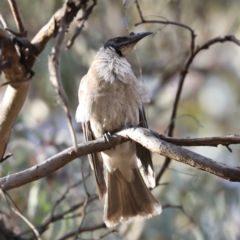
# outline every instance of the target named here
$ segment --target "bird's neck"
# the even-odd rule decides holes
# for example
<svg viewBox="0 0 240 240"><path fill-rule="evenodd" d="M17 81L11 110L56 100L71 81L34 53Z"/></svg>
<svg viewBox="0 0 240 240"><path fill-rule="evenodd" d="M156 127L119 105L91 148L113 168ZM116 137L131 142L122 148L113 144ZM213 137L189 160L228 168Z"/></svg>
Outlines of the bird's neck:
<svg viewBox="0 0 240 240"><path fill-rule="evenodd" d="M119 56L115 51L115 50L107 48L106 49L102 48L101 48L97 54L94 60L95 66L98 73L101 78L108 82L120 81L124 83L129 84L136 79L132 71L131 66L126 59L126 58Z"/></svg>

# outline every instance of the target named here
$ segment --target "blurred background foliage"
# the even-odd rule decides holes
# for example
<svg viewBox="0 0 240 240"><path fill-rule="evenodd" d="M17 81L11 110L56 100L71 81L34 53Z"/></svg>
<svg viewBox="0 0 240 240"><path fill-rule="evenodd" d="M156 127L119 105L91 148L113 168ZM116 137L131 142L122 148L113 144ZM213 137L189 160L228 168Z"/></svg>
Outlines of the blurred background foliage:
<svg viewBox="0 0 240 240"><path fill-rule="evenodd" d="M184 29L170 25L149 24L134 26L140 19L133 0L126 1L126 8L124 12L123 1L99 1L83 30L72 48L68 51L62 50L61 67L62 80L67 95L73 117L78 103L77 90L80 80L86 73L98 49L111 37L128 34L127 28L133 32L152 31L156 33L153 37L149 37L140 42L135 50L128 57L136 75L144 81L152 96L152 100L147 109L150 128L160 133L165 133L168 126L181 68L189 52L190 39L189 32ZM169 204L181 206L184 210L177 208L165 208L160 216L147 220L136 221L131 224L119 226L117 233L112 233L103 239L195 239L199 240L208 239L231 240L240 239L240 198L239 183L232 183L173 161L159 183L168 183L155 188L153 192L163 205ZM232 43L219 43L202 52L195 58L185 81L176 119L175 137L200 137L219 136L239 133L240 104L240 48ZM71 142L64 114L58 97L49 81L47 61L54 40L52 40L37 60L33 69L35 73L28 97L13 129L7 151L14 155L0 166L1 176L17 172L39 163L70 146ZM197 35L196 42L199 46L212 38L232 34L240 40L240 0L204 0L200 1L182 0L139 0L144 16L148 19L162 20L162 18L183 23L191 27ZM82 171L86 176L89 168L87 158L77 159L61 169L43 179L10 191L10 195L24 215L36 226L41 225L48 217L56 201L69 186L82 178ZM17 1L30 40L58 8L62 6L63 1L58 0ZM235 166L240 166L240 146L231 146L232 154L226 148L220 146L216 148L204 147L195 147L190 149L220 162ZM82 219L81 216L60 221L50 225L43 235L43 239L57 239L69 231L76 230ZM0 210L6 213L8 225L17 233L30 230L28 226L12 212L3 196L1 197ZM87 197L82 184L70 190L66 198L56 209L57 214L75 204L83 201ZM103 202L96 200L87 207L83 227L101 223ZM7 0L0 1L0 10L12 30L16 28ZM106 234L106 229L81 234L82 238L90 239ZM94 180L92 176L85 181L88 191L92 194L96 193ZM73 120L79 142L84 142L80 125ZM159 170L164 158L154 154L155 170ZM76 23L71 26L66 37L67 40L73 33ZM0 99L4 96L5 86L0 91ZM1 75L1 84L6 80ZM76 214L82 211L78 209Z"/></svg>

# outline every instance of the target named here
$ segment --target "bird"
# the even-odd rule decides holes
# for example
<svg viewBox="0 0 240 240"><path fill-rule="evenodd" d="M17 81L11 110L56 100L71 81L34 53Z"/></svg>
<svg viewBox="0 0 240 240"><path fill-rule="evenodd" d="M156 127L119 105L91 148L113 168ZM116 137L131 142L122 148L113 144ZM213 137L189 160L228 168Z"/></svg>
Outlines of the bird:
<svg viewBox="0 0 240 240"><path fill-rule="evenodd" d="M105 136L107 141L110 134L129 125L137 125L143 127L148 128L146 116L144 108L144 103L149 102L149 94L142 82L137 79L133 72L130 64L125 57L141 39L153 33L151 32L145 32L135 33L131 32L128 36L122 36L109 39L98 51L86 75L81 79L78 93L79 103L76 112L76 121L81 123L86 142ZM152 194L149 188L155 187L155 180L152 160L150 151L138 143L131 141L127 141L111 149L97 153L93 153L88 155L91 167L94 171L98 194L101 200L106 194L104 208L103 219L107 227L113 227L121 223L129 222L135 219L149 218L153 216L161 214L162 209L160 203Z"/></svg>

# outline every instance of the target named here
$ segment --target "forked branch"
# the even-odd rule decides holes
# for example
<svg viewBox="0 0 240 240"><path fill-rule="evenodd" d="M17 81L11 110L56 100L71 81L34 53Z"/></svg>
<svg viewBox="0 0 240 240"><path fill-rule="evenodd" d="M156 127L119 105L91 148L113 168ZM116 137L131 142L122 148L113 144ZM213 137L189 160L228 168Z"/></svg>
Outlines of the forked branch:
<svg viewBox="0 0 240 240"><path fill-rule="evenodd" d="M78 144L78 153L75 152L72 147L65 150L59 153L39 164L23 171L0 178L0 185L3 190L9 190L42 178L62 167L76 158L85 155L106 150L116 146L130 139L140 143L151 151L191 166L198 169L220 177L230 181L240 182L240 167L234 167L223 164L183 148L161 139L159 135L148 129L133 126L118 132L110 137L110 144L103 139L103 138L85 143ZM240 136L226 136L226 144L240 144ZM181 144L178 140L178 145L184 145L185 138ZM223 145L223 139L218 143ZM212 145L212 141L210 141L209 145ZM207 140L204 144L208 145ZM170 141L174 139L165 139ZM217 144L216 140L213 144ZM197 138L192 142L197 141Z"/></svg>

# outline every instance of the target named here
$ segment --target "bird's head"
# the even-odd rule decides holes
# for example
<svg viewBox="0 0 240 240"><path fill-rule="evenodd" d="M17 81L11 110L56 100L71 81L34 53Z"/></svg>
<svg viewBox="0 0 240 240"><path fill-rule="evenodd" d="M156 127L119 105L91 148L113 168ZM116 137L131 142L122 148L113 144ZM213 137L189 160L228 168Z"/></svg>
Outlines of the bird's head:
<svg viewBox="0 0 240 240"><path fill-rule="evenodd" d="M105 43L104 48L110 48L115 49L115 50L120 56L124 56L127 55L136 44L139 41L143 38L153 33L151 32L147 32L135 33L131 32L129 36L122 36L110 39Z"/></svg>

